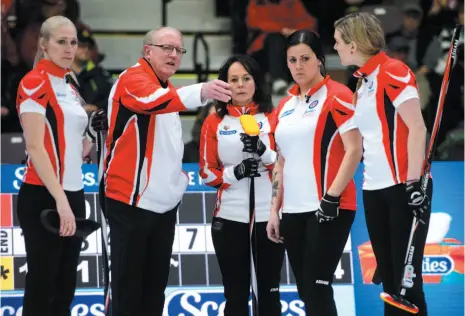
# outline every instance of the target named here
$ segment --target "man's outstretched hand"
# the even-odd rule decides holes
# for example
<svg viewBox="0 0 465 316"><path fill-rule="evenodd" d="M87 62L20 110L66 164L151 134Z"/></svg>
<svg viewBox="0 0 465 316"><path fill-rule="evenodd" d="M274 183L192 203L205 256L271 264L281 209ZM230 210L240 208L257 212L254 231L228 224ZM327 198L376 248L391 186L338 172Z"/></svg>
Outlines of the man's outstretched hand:
<svg viewBox="0 0 465 316"><path fill-rule="evenodd" d="M231 98L232 93L229 89L229 84L221 80L216 79L207 83L204 83L201 89L201 98L203 102L207 99L215 99L219 101L225 102L227 103Z"/></svg>

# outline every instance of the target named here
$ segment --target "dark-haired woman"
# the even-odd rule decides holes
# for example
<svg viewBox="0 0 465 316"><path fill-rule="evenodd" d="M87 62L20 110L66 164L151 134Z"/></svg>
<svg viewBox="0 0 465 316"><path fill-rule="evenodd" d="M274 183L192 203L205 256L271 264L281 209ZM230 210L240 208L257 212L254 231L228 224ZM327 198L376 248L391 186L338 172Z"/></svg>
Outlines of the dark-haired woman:
<svg viewBox="0 0 465 316"><path fill-rule="evenodd" d="M249 235L249 199L253 198L255 202L256 241L253 245L254 261L257 273L259 315L281 315L279 288L280 274L285 248L280 244L275 244L267 238L266 229L271 201L272 186L271 181L271 172L277 157L269 119L273 109L271 98L262 73L257 63L251 57L239 55L229 58L220 69L219 79L228 82L233 94L230 103L217 102L216 113L209 115L203 123L200 141L200 174L206 184L218 189L211 230L213 243L222 275L226 302L224 315L245 316L249 315L248 298L249 300L251 279ZM252 114L260 125L260 137L252 138L245 135L239 119L242 114ZM255 178L255 193L252 198L249 194L250 178Z"/></svg>
<svg viewBox="0 0 465 316"><path fill-rule="evenodd" d="M337 315L332 286L333 276L346 244L355 215L356 205L356 192L353 177L362 155L361 137L353 122L352 93L347 87L330 79L325 73L323 54L320 39L311 31L301 30L289 35L287 46L287 64L296 83L289 91L290 95L282 99L275 113L272 125L280 156L273 172L273 198L270 218L267 229L269 238L277 243L284 242L295 277L299 295L305 304L307 314L314 316L328 316ZM279 211L283 215L280 222Z"/></svg>

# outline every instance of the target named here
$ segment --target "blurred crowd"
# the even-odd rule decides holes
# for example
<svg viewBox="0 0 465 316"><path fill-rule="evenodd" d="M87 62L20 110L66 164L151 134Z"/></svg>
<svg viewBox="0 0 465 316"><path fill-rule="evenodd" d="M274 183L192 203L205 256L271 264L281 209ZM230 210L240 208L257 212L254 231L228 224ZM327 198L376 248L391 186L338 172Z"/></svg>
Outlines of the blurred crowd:
<svg viewBox="0 0 465 316"><path fill-rule="evenodd" d="M274 95L284 95L292 83L285 59L285 37L300 28L311 29L320 35L325 44L326 54L333 53L333 21L348 13L359 11L369 11L378 15L386 32L386 52L392 57L402 60L415 72L420 91L423 115L430 131L433 123L439 98L440 88L451 38L456 24L464 24L464 0L254 0L216 0L217 7L224 7L232 22L233 53L251 54L267 73L267 78ZM63 15L71 19L78 28L79 49L72 67L78 78L81 94L87 103L86 109L89 113L98 108L105 109L112 82L111 75L99 65L105 57L98 49L90 28L81 20L78 0L18 0L14 1L2 1L2 71L1 102L2 132L21 132L21 127L15 110L16 92L20 79L31 69L37 49L38 35L41 23L47 18L54 15ZM451 81L445 102L444 113L439 134L438 159L463 159L464 79L463 56L463 35L462 31L458 54L458 61L451 74ZM196 151L198 129L207 113L201 112L198 117L192 133L193 139L185 148L189 150ZM347 68L346 84L355 91L356 80L352 75L355 69Z"/></svg>

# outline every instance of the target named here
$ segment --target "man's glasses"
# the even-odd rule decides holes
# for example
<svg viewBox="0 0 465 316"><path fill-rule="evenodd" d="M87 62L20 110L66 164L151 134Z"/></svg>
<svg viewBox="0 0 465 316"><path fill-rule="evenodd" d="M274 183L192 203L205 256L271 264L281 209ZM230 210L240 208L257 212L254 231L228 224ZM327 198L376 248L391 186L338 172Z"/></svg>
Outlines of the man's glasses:
<svg viewBox="0 0 465 316"><path fill-rule="evenodd" d="M170 54L174 49L176 50L176 54L179 56L186 53L186 49L185 48L181 48L175 47L171 45L164 45L150 44L146 44L149 46L160 47L165 54Z"/></svg>

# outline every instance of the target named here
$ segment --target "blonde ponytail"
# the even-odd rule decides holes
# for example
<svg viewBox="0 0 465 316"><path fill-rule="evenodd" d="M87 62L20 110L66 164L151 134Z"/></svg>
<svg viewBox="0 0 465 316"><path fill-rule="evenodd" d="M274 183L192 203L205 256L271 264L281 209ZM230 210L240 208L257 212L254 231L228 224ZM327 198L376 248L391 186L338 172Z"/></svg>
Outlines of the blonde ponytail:
<svg viewBox="0 0 465 316"><path fill-rule="evenodd" d="M44 52L41 46L41 37L39 37L38 42L38 48L34 61L33 68L35 68L39 61L44 58Z"/></svg>
<svg viewBox="0 0 465 316"><path fill-rule="evenodd" d="M355 107L356 106L358 91L362 84L363 80L363 78L359 78L357 82L356 88L354 93L353 95L353 99L352 103Z"/></svg>

